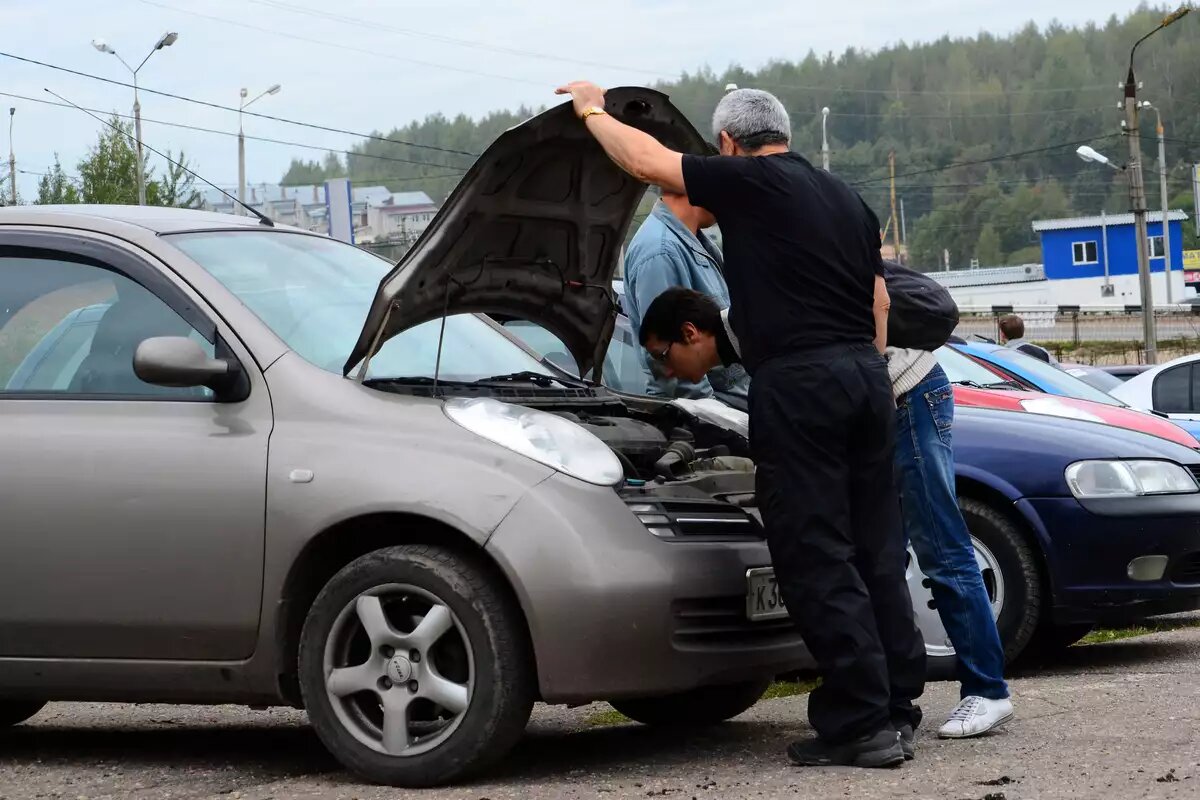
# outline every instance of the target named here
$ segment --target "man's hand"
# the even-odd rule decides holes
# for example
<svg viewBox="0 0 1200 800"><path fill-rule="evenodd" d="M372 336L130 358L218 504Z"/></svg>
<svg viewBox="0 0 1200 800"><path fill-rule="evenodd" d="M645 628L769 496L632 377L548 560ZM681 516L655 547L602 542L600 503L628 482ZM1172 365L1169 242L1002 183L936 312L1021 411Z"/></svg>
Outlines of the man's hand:
<svg viewBox="0 0 1200 800"><path fill-rule="evenodd" d="M558 95L571 94L576 116L581 116L586 109L592 107L604 108L604 100L605 90L589 81L575 81L556 89L554 93Z"/></svg>

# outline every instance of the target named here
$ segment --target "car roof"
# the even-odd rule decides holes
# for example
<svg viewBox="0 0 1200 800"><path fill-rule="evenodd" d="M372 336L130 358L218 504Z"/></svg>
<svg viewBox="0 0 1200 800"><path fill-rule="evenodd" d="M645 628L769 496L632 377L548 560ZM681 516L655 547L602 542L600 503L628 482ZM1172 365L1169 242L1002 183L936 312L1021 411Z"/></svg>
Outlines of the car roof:
<svg viewBox="0 0 1200 800"><path fill-rule="evenodd" d="M255 217L170 207L126 205L78 205L11 206L0 208L0 225L50 225L75 228L82 227L103 232L111 232L122 226L135 226L158 234L220 229L246 229L267 228ZM308 232L296 227L275 224L275 228L295 232Z"/></svg>

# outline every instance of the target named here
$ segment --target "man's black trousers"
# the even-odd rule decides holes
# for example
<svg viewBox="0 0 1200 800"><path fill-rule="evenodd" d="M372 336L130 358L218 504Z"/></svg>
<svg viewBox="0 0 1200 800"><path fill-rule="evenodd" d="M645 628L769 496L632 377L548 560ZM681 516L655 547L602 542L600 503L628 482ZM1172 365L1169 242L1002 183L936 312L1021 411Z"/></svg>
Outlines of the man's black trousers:
<svg viewBox="0 0 1200 800"><path fill-rule="evenodd" d="M781 595L818 665L823 682L809 698L809 719L819 736L830 743L841 743L898 724L919 725L921 711L912 702L923 693L925 665L924 643L917 629L905 579L906 551L893 472L895 408L885 359L869 344L822 347L768 360L756 368L750 395L750 435L758 476L757 492Z"/></svg>

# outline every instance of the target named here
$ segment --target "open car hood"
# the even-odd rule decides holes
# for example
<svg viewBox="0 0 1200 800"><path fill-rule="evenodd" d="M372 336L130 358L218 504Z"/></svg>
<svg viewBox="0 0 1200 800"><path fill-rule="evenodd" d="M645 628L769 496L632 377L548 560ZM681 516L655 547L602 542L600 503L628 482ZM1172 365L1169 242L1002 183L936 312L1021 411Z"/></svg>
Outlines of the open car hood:
<svg viewBox="0 0 1200 800"><path fill-rule="evenodd" d="M601 363L617 317L611 286L626 233L646 186L618 168L588 133L568 102L534 117L500 135L467 172L422 236L381 282L356 345L343 370L347 375L397 333L440 316L472 312L502 315L528 320L546 328L566 344L584 375ZM616 88L606 93L606 110L617 119L645 131L675 151L706 153L705 140L663 93L643 88Z"/></svg>

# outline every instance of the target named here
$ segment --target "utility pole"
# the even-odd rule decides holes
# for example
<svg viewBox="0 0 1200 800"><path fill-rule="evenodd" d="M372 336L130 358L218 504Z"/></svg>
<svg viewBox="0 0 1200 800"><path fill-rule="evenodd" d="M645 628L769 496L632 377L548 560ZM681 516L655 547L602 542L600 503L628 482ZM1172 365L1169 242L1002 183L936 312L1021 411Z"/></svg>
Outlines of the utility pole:
<svg viewBox="0 0 1200 800"><path fill-rule="evenodd" d="M9 170L9 176L11 195L11 203L13 206L17 205L17 190L14 146L13 143L13 124L15 116L16 107L10 107L10 129L9 133L10 143Z"/></svg>
<svg viewBox="0 0 1200 800"><path fill-rule="evenodd" d="M1146 220L1147 208L1141 159L1138 104L1136 96L1137 85L1131 64L1125 86L1125 127L1129 145L1130 159L1127 169L1130 191L1130 199L1135 222L1135 233L1146 362L1152 365L1157 361L1156 333L1154 322L1154 307L1148 253L1148 236Z"/></svg>
<svg viewBox="0 0 1200 800"><path fill-rule="evenodd" d="M823 107L821 112L822 114L822 156L823 168L826 172L830 172L830 155L827 134L827 119L831 110L827 107Z"/></svg>
<svg viewBox="0 0 1200 800"><path fill-rule="evenodd" d="M903 197L900 197L900 210L901 232L901 238L902 244L907 245L906 220L904 202Z"/></svg>
<svg viewBox="0 0 1200 800"><path fill-rule="evenodd" d="M900 252L900 231L899 218L897 214L897 203L895 183L895 153L893 149L889 154L890 188L891 211L892 219L894 250L894 257L897 262L902 262Z"/></svg>

